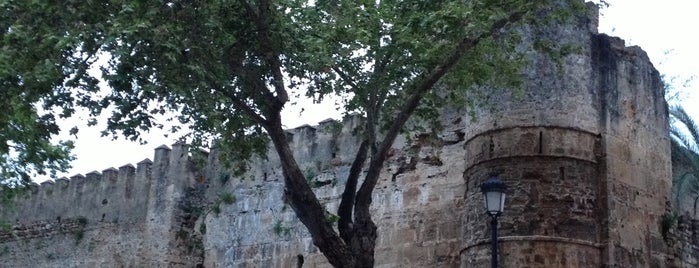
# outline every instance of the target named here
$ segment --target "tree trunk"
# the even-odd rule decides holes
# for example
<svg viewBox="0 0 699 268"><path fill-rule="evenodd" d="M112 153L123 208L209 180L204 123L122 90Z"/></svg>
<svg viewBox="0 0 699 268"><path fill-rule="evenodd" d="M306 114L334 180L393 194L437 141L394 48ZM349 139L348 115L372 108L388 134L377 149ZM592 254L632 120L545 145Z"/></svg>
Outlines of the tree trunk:
<svg viewBox="0 0 699 268"><path fill-rule="evenodd" d="M341 239L327 219L325 210L308 184L301 170L295 160L287 142L286 134L282 128L279 119L273 120L267 129L271 139L280 158L284 175L285 183L285 188L284 195L297 216L306 227L311 235L314 243L334 267L352 268L357 267L355 258L347 244Z"/></svg>
<svg viewBox="0 0 699 268"><path fill-rule="evenodd" d="M356 221L354 230L353 231L353 239L351 243L351 248L356 260L356 267L367 268L374 267L374 262L375 250L377 235L377 227L371 219L367 221Z"/></svg>

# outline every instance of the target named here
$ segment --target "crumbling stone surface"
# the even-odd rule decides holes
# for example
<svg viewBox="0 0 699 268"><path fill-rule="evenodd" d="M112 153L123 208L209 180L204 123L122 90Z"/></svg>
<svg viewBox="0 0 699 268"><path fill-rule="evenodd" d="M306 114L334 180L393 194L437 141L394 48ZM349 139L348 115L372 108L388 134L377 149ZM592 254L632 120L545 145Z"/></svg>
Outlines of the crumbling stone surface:
<svg viewBox="0 0 699 268"><path fill-rule="evenodd" d="M675 228L671 229L672 234L670 236L670 245L673 249L673 255L670 259L680 266L684 265L684 267L695 267L699 266L699 220L695 218L690 218L685 216L681 216L677 220Z"/></svg>
<svg viewBox="0 0 699 268"><path fill-rule="evenodd" d="M506 93L490 95L491 102L498 104L480 113L465 133L467 166L464 178L467 185L466 211L481 209L478 185L495 172L510 186L507 210L501 218L501 250L511 254L503 254L501 262L509 267L672 267L667 261L670 252L662 241L660 221L665 212L671 186L671 167L669 151L667 105L663 98L663 87L659 76L643 51L636 47L627 48L622 40L595 33L596 29L586 28L595 18L580 17L577 24L550 27L545 31L532 27L523 29L524 46L543 40L573 44L578 48L577 52L562 58L563 64L556 64L555 59L544 53L532 52L526 88L522 98L515 98ZM464 228L464 249L461 254L462 267L477 267L487 263L489 248L482 241L490 236L486 215L466 213Z"/></svg>
<svg viewBox="0 0 699 268"><path fill-rule="evenodd" d="M194 181L196 173L191 167L186 148L176 143L171 149L163 145L155 150L155 161L145 160L138 163L137 167L126 165L117 169L108 169L101 172L91 172L87 176L77 175L69 179L60 179L55 182L48 182L32 189L30 193L15 200L14 205L0 211L0 218L12 224L12 228L0 231L0 267L193 267L203 262L202 257L187 250L187 244L180 241L178 236L184 217L178 204L182 203L189 181Z"/></svg>
<svg viewBox="0 0 699 268"><path fill-rule="evenodd" d="M376 267L484 267L488 265L490 229L478 185L495 173L509 185L505 214L499 220L500 261L503 267L696 267L699 254L696 219L681 218L678 225L665 231L661 220L668 210L671 179L667 108L659 75L640 48L625 46L623 40L596 33L596 16L580 16L571 24L541 28L522 26L522 49L530 60L521 97L508 91L493 90L484 108L475 112L475 118L463 109L445 108L440 118L446 125L437 133L410 133L411 139L396 140L373 196L372 214L378 226ZM35 186L29 195L18 199L13 210L0 210L0 218L9 220L13 227L0 233L0 267L295 267L302 259L304 267L328 267L326 260L313 245L308 233L282 199L284 187L279 159L272 150L266 159L255 159L249 173L236 177L220 163L215 149L206 156L205 164L193 161L185 145L156 147L154 160L64 179ZM315 126L304 126L288 131L288 141L306 177L329 212L334 213L359 141L356 128L362 118L350 117L341 122L326 120ZM540 39L572 47L574 52L557 58L533 48ZM233 204L224 204L219 199L228 193L236 198Z"/></svg>

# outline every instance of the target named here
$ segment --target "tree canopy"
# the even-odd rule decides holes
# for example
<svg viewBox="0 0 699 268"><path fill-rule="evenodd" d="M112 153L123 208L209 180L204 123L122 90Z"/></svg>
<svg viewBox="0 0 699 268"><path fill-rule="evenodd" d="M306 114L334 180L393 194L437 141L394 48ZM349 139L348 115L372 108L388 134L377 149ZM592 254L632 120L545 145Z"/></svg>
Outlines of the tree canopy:
<svg viewBox="0 0 699 268"><path fill-rule="evenodd" d="M23 185L31 181L32 176L44 174L66 169L71 159L69 152L73 145L69 142L52 142L51 138L60 131L56 121L56 115L52 110L52 104L43 102L54 96L53 91L68 90L61 85L66 78L61 71L64 50L57 49L57 40L48 37L58 34L52 25L55 19L44 10L16 6L21 4L2 0L0 4L0 46L0 106L2 110L0 114L0 181L3 186ZM71 112L67 110L59 116L69 116ZM42 107L42 103L47 105Z"/></svg>
<svg viewBox="0 0 699 268"><path fill-rule="evenodd" d="M434 121L439 108L446 103L468 107L488 92L477 91L483 85L511 88L518 85L524 60L515 50L519 36L509 28L516 23L531 23L543 9L551 9L552 2L584 9L583 2L575 0L366 1L321 0L313 1L278 0L150 1L123 0L103 1L22 1L2 0L0 4L0 63L1 103L6 112L0 114L0 153L3 157L3 179L26 173L26 166L39 170L65 168L70 143L51 144L50 137L58 132L54 116L70 117L78 106L88 108L92 116L111 111L105 135L121 135L136 141L143 131L164 126L155 115L170 115L185 128L187 142L202 146L216 145L230 162L241 163L255 154L264 155L271 141L281 160L285 179L285 198L312 235L314 243L335 267L372 267L377 228L369 212L372 193L389 149L411 116ZM320 102L330 95L341 96L344 112L363 114L362 143L353 162L338 210L339 222L336 231L298 166L287 143L280 113L294 99L304 95ZM100 57L109 58L107 65L94 65ZM100 68L100 76L89 72L90 68ZM109 86L103 90L99 87L100 79Z"/></svg>

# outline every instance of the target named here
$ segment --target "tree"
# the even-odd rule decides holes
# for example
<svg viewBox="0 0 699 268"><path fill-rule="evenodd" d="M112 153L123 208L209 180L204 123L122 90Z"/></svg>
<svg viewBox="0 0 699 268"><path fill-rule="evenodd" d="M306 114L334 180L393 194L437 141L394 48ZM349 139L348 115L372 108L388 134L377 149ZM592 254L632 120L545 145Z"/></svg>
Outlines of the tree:
<svg viewBox="0 0 699 268"><path fill-rule="evenodd" d="M72 142L66 141L53 141L52 137L58 134L59 129L53 109L58 102L48 102L53 91L63 91L61 83L66 77L56 65L60 63L63 51L54 48L56 40L42 39L46 34L56 34L52 29L45 27L52 22L52 17L35 12L17 13L11 2L1 1L0 6L0 44L0 123L0 201L8 201L23 187L17 187L29 184L33 176L50 174L55 177L56 171L65 171L70 166ZM65 117L72 113L67 109L58 116ZM68 109L69 102L63 102Z"/></svg>
<svg viewBox="0 0 699 268"><path fill-rule="evenodd" d="M38 88L39 101L46 109L60 107L68 117L77 105L89 108L92 116L111 108L106 135L121 135L136 140L141 132L163 126L154 115L176 114L173 119L187 126L187 141L199 146L216 145L230 162L242 163L253 155L263 155L270 141L281 159L285 186L285 199L311 234L314 243L335 267L373 267L377 231L369 210L373 191L392 143L413 115L434 125L438 108L444 103L472 106L477 96L488 94L477 90L485 85L513 88L520 84L519 70L525 61L515 50L519 35L507 29L519 22L531 23L541 9L551 9L551 0L470 1L357 1L323 0L314 1L270 0L166 1L124 1L68 1L59 4L36 1L2 1L3 33L4 45L23 50L28 55L40 50L50 54L23 59L29 67L27 73L10 73L9 77L28 82L34 69L51 74ZM319 101L330 95L343 96L345 112L363 114L362 142L353 161L337 213L339 217L337 233L305 178L288 145L280 113L296 95L305 95ZM94 77L87 71L100 56L109 57L108 64L100 66L102 77ZM578 9L585 7L579 0L559 0ZM98 78L107 82L110 92L99 91ZM15 82L17 88L25 87L25 82Z"/></svg>
<svg viewBox="0 0 699 268"><path fill-rule="evenodd" d="M697 211L697 205L699 201L699 155L697 151L699 143L699 127L681 106L675 106L670 109L670 113L673 123L670 127L672 156L674 165L673 169L680 171L677 177L673 178L673 189L675 196L675 201L678 210L681 209L681 201L683 197L693 198L693 210L695 215Z"/></svg>

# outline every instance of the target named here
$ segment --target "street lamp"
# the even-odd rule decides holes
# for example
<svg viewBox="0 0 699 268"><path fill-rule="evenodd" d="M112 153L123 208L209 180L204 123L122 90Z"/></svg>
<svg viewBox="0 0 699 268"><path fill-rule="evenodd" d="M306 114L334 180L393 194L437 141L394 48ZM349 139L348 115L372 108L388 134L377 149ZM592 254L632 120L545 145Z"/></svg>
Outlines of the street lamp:
<svg viewBox="0 0 699 268"><path fill-rule="evenodd" d="M501 214L503 212L507 186L496 176L492 176L482 184L480 187L484 197L486 213L491 217L491 224L492 236L491 247L492 245L491 254L491 268L497 268L497 226L498 224L497 219Z"/></svg>

